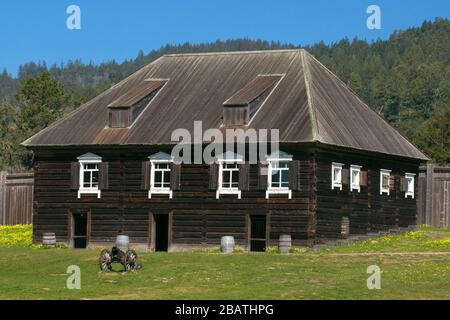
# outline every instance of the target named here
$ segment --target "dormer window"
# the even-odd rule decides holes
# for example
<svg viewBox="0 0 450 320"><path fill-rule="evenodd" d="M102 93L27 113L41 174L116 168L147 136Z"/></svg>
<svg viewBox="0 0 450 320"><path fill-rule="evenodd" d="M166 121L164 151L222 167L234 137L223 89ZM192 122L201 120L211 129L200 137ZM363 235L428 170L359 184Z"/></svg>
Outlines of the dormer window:
<svg viewBox="0 0 450 320"><path fill-rule="evenodd" d="M124 94L119 97L108 105L108 126L111 128L125 128L129 127L137 120L144 110L154 98L167 81L168 80L148 79L134 86Z"/></svg>
<svg viewBox="0 0 450 320"><path fill-rule="evenodd" d="M405 198L409 197L414 198L414 184L415 174L413 173L405 173Z"/></svg>
<svg viewBox="0 0 450 320"><path fill-rule="evenodd" d="M343 164L341 163L332 162L332 173L331 171L332 178L332 183L331 188L333 189L337 188L340 190L342 190L342 178Z"/></svg>
<svg viewBox="0 0 450 320"><path fill-rule="evenodd" d="M380 172L380 195L385 194L389 195L390 193L390 176L391 170L383 169L381 169Z"/></svg>
<svg viewBox="0 0 450 320"><path fill-rule="evenodd" d="M153 194L165 194L169 195L169 198L172 198L173 192L171 189L171 167L173 163L173 157L170 155L163 152L159 152L149 157L150 165L150 187L148 193L149 200Z"/></svg>
<svg viewBox="0 0 450 320"><path fill-rule="evenodd" d="M259 75L223 103L224 107L223 114L223 124L226 126L233 126L246 125L250 123L275 88L275 87L281 79L283 75Z"/></svg>
<svg viewBox="0 0 450 320"><path fill-rule="evenodd" d="M293 156L284 152L280 151L275 151L270 155L266 157L268 164L268 176L267 174L268 183L267 181L266 199L268 199L270 194L287 194L289 199L293 198L292 197L292 191L289 187L290 183L289 178L289 164L292 160Z"/></svg>
<svg viewBox="0 0 450 320"><path fill-rule="evenodd" d="M232 152L227 152L217 157L218 169L218 181L216 195L217 200L221 194L236 194L239 200L241 197L241 191L239 188L239 165L244 162L242 156L239 155Z"/></svg>

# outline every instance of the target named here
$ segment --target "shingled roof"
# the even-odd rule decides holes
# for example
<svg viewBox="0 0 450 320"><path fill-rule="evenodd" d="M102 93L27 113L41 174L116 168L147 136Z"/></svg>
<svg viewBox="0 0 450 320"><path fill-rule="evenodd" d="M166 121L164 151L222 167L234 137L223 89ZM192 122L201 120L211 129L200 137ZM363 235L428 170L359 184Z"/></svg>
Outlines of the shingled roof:
<svg viewBox="0 0 450 320"><path fill-rule="evenodd" d="M260 91L281 77L248 127L258 129L280 129L280 142L319 142L325 144L426 160L426 156L353 93L343 82L304 49L289 50L187 54L166 55L149 64L60 120L22 143L31 148L39 146L96 145L144 145L171 144L171 132L178 128L193 130L193 121L202 120L204 129L221 127L224 102L245 102L254 97L245 88L259 87ZM130 92L134 92L136 87L141 87L143 82L165 80L165 85L152 100L132 126L124 129L108 128L108 106L127 99ZM273 78L261 78L262 75L273 75Z"/></svg>

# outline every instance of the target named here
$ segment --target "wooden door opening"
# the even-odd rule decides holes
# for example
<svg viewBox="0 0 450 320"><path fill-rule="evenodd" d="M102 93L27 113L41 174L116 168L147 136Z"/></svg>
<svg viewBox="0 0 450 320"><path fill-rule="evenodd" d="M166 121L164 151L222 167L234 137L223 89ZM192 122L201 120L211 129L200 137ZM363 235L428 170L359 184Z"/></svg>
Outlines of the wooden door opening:
<svg viewBox="0 0 450 320"><path fill-rule="evenodd" d="M73 247L76 248L85 248L87 247L88 237L88 213L73 213L72 216L72 239Z"/></svg>
<svg viewBox="0 0 450 320"><path fill-rule="evenodd" d="M250 251L265 251L266 245L266 215L249 215L250 229Z"/></svg>
<svg viewBox="0 0 450 320"><path fill-rule="evenodd" d="M155 226L154 228L155 232L154 239L155 247L154 245L155 251L168 251L168 247L169 229L169 215L167 214L154 214L154 222Z"/></svg>

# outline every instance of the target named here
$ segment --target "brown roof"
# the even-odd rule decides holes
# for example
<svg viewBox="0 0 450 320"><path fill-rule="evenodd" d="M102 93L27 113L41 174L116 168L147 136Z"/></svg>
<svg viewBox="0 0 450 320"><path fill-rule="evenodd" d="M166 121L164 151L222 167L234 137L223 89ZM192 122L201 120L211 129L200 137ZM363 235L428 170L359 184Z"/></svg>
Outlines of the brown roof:
<svg viewBox="0 0 450 320"><path fill-rule="evenodd" d="M247 102L264 86L261 75L283 75L248 126L257 129L279 129L281 142L317 142L332 145L426 160L426 156L362 101L341 81L304 49L290 50L166 55L144 67L65 117L22 143L30 147L41 146L138 144L142 145L171 144L171 132L179 127L192 131L194 121L201 120L204 129L221 127L223 104L230 101ZM114 131L105 130L107 123L107 107L122 98L129 103L134 100L126 97L139 88L149 79L155 80L168 79L164 86L152 100L133 125L126 130ZM150 89L142 90L148 94Z"/></svg>

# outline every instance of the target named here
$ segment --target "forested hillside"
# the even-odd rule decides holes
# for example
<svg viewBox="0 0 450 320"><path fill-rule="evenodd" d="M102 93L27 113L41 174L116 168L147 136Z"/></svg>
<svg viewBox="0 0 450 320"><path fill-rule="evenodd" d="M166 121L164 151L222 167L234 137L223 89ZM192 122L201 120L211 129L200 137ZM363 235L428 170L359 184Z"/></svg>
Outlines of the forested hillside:
<svg viewBox="0 0 450 320"><path fill-rule="evenodd" d="M304 47L320 61L334 72L372 107L438 163L447 165L450 161L450 22L446 19L438 19L433 22L424 22L420 27L394 32L388 40L381 40L369 43L365 41L344 39L336 43L329 45L322 43ZM43 63L30 62L21 66L17 78L13 78L5 69L0 75L0 167L4 169L19 170L32 164L32 155L18 145L21 141L63 115L148 63L167 53L260 50L295 48L300 46L260 40L238 39L202 44L167 45L146 54L141 51L136 58L120 63L113 61L99 65L70 61L63 65L48 66Z"/></svg>

